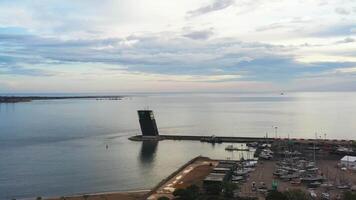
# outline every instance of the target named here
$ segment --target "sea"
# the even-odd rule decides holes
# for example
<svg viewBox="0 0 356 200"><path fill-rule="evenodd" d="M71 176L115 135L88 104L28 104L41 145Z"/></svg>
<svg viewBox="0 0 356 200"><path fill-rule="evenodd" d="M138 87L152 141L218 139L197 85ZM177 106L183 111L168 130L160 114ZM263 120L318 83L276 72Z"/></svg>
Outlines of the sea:
<svg viewBox="0 0 356 200"><path fill-rule="evenodd" d="M276 137L289 138L352 139L356 139L356 92L296 92L291 93L172 93L130 94L119 100L74 99L46 100L9 104L0 104L0 199L22 199L38 197L57 197L78 194L149 189L186 162L199 155L217 159L229 159L252 158L251 153L226 152L225 147L229 144L213 144L196 141L171 141L145 142L129 141L128 137L141 134L138 120L137 109L153 109L160 134L174 135L237 136ZM50 95L48 94L25 94L29 95Z"/></svg>

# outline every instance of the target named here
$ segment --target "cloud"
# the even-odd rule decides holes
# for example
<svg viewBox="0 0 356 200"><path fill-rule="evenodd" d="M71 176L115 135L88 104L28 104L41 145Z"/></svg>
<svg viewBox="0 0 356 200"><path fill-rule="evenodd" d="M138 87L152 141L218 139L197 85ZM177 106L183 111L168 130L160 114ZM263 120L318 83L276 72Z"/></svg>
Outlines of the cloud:
<svg viewBox="0 0 356 200"><path fill-rule="evenodd" d="M192 82L193 80L210 82L223 81L265 81L278 82L289 81L306 74L315 74L339 67L349 67L350 63L312 63L298 62L294 54L295 47L268 44L256 42L244 42L230 38L218 38L206 40L205 34L187 35L182 36L178 33L162 33L146 35L136 35L120 38L86 39L76 40L65 40L53 38L46 38L30 35L15 36L5 35L0 35L4 48L0 50L1 62L0 69L2 73L35 76L56 76L50 71L55 68L57 71L66 70L62 67L68 65L72 67L90 65L94 74L99 75L105 71L112 73L143 74L167 75L173 81L187 81ZM6 66L16 66L14 69ZM101 69L98 71L93 69Z"/></svg>
<svg viewBox="0 0 356 200"><path fill-rule="evenodd" d="M348 43L352 43L356 41L354 38L348 37L342 40L337 41L336 43L339 44Z"/></svg>
<svg viewBox="0 0 356 200"><path fill-rule="evenodd" d="M27 68L22 66L1 66L0 64L0 76L3 75L13 75L32 76L36 77L49 76L53 76L54 74L46 70L40 69Z"/></svg>
<svg viewBox="0 0 356 200"><path fill-rule="evenodd" d="M266 31L278 29L282 28L286 28L286 25L281 23L274 23L272 24L271 24L257 28L256 27L256 31Z"/></svg>
<svg viewBox="0 0 356 200"><path fill-rule="evenodd" d="M223 0L208 0L204 1L186 0L175 2L160 0L149 2L143 0L133 1L106 1L100 2L80 0L67 3L59 0L47 1L13 0L0 2L0 68L1 78L9 82L17 75L26 76L30 82L57 77L63 78L58 85L72 78L76 80L92 80L92 86L101 77L119 76L123 87L129 87L125 78L129 77L138 82L144 77L153 76L150 81L166 79L181 83L186 82L212 83L221 82L253 82L274 84L283 87L294 80L304 77L313 78L320 78L337 69L355 67L356 49L351 43L355 41L356 25L353 19L353 2L345 0L341 6L333 1L323 0L303 2L299 1ZM341 79L347 73L338 73L333 75ZM21 83L22 77L14 80ZM35 75L36 79L30 80Z"/></svg>
<svg viewBox="0 0 356 200"><path fill-rule="evenodd" d="M251 43L243 42L229 38L225 38L206 40L211 33L209 31L191 32L182 37L177 33L168 34L164 33L148 36L131 36L123 38L119 38L70 40L64 40L52 38L43 38L31 35L16 36L4 35L0 35L4 48L0 52L2 65L0 67L16 65L23 67L16 70L7 70L7 73L14 72L31 75L49 75L43 71L38 71L31 69L31 71L24 71L28 65L38 66L49 68L56 68L67 63L95 63L116 66L120 69L133 73L137 72L144 73L178 75L192 75L197 76L201 75L212 76L240 75L242 72L247 76L256 76L255 73L263 69L265 73L260 73L257 79L261 78L261 76L269 74L266 79L272 78L273 72L284 71L280 68L287 68L287 66L282 66L278 63L293 63L293 57L289 56L283 56L288 50L287 48L261 43ZM134 41L127 45L128 40L129 41Z"/></svg>
<svg viewBox="0 0 356 200"><path fill-rule="evenodd" d="M351 23L352 22L348 23L341 23L333 24L322 26L316 27L313 29L311 31L308 35L316 37L326 37L345 36L349 36L354 34L356 32L354 32L356 25L356 23L355 22Z"/></svg>
<svg viewBox="0 0 356 200"><path fill-rule="evenodd" d="M335 12L341 15L348 15L351 13L349 11L344 8L338 7L339 8L335 8Z"/></svg>
<svg viewBox="0 0 356 200"><path fill-rule="evenodd" d="M156 76L155 78L159 81L172 82L170 81L179 82L206 82L210 83L219 82L235 82L240 80L241 78L241 76L239 75L235 75L231 74L227 75L182 75L178 76L172 75L165 75L163 78L162 75L156 74L152 74L149 76Z"/></svg>
<svg viewBox="0 0 356 200"><path fill-rule="evenodd" d="M186 13L190 17L194 17L207 14L213 12L217 11L222 10L231 6L234 4L234 0L214 0L211 4L201 7L195 10L192 10Z"/></svg>
<svg viewBox="0 0 356 200"><path fill-rule="evenodd" d="M278 29L290 29L294 30L301 26L305 26L306 23L310 23L311 21L310 19L295 17L296 18L286 19L284 20L279 22L273 23L256 28L256 31L260 32L261 31L266 31Z"/></svg>
<svg viewBox="0 0 356 200"><path fill-rule="evenodd" d="M352 74L356 75L356 67L349 67L347 68L339 68L334 70L335 73L351 74Z"/></svg>
<svg viewBox="0 0 356 200"><path fill-rule="evenodd" d="M191 39L198 40L204 40L208 39L212 36L214 35L213 29L211 27L210 29L197 31L191 31L187 33L183 34L183 36Z"/></svg>
<svg viewBox="0 0 356 200"><path fill-rule="evenodd" d="M293 87L290 88L291 91L326 91L324 92L336 91L340 92L341 91L355 91L356 89L356 84L355 77L335 77L328 75L330 76L316 77L303 77L299 79L294 80Z"/></svg>

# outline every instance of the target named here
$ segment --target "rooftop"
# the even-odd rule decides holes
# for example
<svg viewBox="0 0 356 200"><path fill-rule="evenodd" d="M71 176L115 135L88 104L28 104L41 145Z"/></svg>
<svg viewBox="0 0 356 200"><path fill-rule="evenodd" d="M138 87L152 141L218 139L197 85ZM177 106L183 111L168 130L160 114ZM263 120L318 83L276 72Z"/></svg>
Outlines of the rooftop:
<svg viewBox="0 0 356 200"><path fill-rule="evenodd" d="M341 161L350 162L356 162L356 156L344 156L341 160Z"/></svg>
<svg viewBox="0 0 356 200"><path fill-rule="evenodd" d="M224 181L224 179L226 175L226 174L215 173L211 173L203 180L205 181L209 181L220 182Z"/></svg>

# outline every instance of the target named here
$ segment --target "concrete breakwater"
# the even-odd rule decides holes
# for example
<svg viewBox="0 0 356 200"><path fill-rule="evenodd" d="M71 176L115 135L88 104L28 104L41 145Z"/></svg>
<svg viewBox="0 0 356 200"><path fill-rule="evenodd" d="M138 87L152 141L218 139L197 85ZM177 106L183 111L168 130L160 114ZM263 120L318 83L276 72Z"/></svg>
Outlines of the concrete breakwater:
<svg viewBox="0 0 356 200"><path fill-rule="evenodd" d="M286 138L277 138L255 137L239 137L217 136L205 136L183 135L170 135L148 136L137 135L129 138L129 140L134 141L140 141L153 140L157 141L162 140L184 140L197 141L215 143L245 143L256 142L263 143L286 142L288 141L297 144L313 145L314 143L317 145L349 145L355 142L352 140L340 140L318 139L308 139Z"/></svg>
<svg viewBox="0 0 356 200"><path fill-rule="evenodd" d="M257 142L265 142L270 143L268 142L272 142L275 140L272 138L250 137L224 137L218 136L214 137L210 136L198 136L178 135L161 135L153 137L138 135L136 136L130 137L129 140L135 141L156 140L189 140L194 141L209 142L213 143L232 142L236 143Z"/></svg>

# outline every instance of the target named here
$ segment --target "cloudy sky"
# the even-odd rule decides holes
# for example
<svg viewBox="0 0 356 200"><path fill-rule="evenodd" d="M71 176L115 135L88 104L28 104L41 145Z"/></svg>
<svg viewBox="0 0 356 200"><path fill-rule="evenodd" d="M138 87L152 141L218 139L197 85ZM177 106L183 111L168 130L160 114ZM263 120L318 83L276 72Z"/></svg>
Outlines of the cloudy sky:
<svg viewBox="0 0 356 200"><path fill-rule="evenodd" d="M155 92L178 91L240 91L245 92L274 91L356 91L356 0L190 0L77 0L73 1L53 0L0 0L0 92Z"/></svg>

